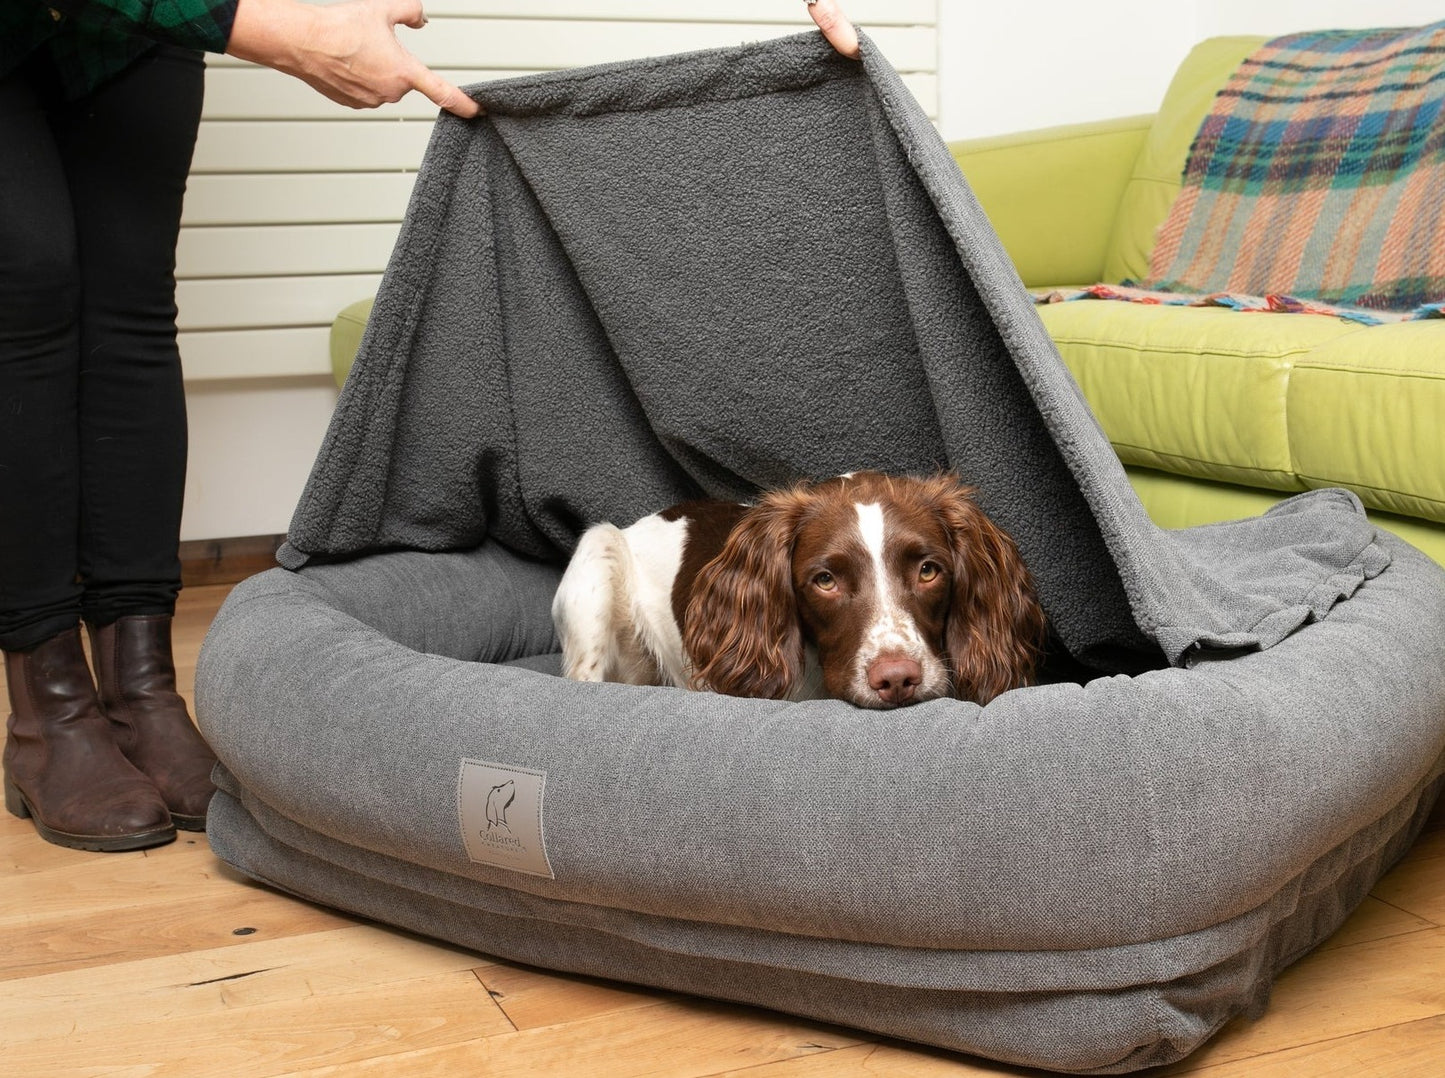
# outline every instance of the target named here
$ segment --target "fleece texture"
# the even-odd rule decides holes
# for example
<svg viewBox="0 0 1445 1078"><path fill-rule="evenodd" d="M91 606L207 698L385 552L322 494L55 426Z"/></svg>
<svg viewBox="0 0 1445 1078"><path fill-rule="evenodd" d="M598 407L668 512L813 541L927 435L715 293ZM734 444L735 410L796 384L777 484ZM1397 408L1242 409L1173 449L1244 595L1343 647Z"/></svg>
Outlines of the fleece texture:
<svg viewBox="0 0 1445 1078"><path fill-rule="evenodd" d="M757 45L475 87L485 119L440 118L354 368L280 556L285 567L386 549L465 550L492 538L520 553L563 562L586 525L605 518L621 524L698 494L746 499L761 489L862 468L921 473L950 468L978 487L981 504L1019 543L1053 627L1070 653L1096 669L1129 671L1190 660L1198 650L1267 648L1350 593L1388 561L1356 498L1337 491L1307 493L1260 520L1179 536L1151 524L947 149L890 66L865 37L862 63L844 59L812 33Z"/></svg>

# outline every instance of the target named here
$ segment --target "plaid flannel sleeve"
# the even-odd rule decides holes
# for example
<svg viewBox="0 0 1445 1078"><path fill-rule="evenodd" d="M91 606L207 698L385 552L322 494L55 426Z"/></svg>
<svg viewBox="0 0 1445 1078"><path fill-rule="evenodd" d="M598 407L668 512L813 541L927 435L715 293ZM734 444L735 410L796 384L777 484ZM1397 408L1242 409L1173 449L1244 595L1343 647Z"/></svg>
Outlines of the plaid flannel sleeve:
<svg viewBox="0 0 1445 1078"><path fill-rule="evenodd" d="M155 41L214 52L225 52L239 0L51 0L52 7L92 27L135 34Z"/></svg>

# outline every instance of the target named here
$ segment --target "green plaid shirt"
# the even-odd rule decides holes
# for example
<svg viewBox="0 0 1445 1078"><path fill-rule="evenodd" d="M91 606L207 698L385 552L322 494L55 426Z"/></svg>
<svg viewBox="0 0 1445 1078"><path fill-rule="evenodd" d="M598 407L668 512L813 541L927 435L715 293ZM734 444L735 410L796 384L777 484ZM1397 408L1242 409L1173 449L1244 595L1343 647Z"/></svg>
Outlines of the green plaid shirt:
<svg viewBox="0 0 1445 1078"><path fill-rule="evenodd" d="M118 73L159 41L212 52L224 52L239 0L0 0L0 77L9 74L37 50L48 50L68 97L79 97Z"/></svg>

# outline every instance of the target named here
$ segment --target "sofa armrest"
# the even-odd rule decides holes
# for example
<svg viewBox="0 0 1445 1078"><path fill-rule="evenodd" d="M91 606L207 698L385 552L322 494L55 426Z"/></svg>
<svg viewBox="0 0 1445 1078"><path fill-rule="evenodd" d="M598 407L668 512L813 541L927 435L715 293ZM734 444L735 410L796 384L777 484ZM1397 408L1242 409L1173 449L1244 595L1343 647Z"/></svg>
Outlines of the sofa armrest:
<svg viewBox="0 0 1445 1078"><path fill-rule="evenodd" d="M354 302L341 310L333 321L329 336L329 347L332 371L338 387L344 385L360 345L374 301L374 297L368 297Z"/></svg>
<svg viewBox="0 0 1445 1078"><path fill-rule="evenodd" d="M1154 116L1142 115L950 143L950 149L1028 287L1093 283L1101 280L1105 257L1121 198Z"/></svg>

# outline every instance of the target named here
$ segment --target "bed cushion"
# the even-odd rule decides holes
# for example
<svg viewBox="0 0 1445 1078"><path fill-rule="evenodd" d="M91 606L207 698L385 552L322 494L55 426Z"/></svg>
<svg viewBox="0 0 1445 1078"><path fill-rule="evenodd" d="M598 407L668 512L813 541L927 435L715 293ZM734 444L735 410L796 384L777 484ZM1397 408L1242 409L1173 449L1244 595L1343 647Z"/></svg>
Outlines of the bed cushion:
<svg viewBox="0 0 1445 1078"><path fill-rule="evenodd" d="M833 700L794 704L617 685L584 685L503 663L526 658L544 666L555 645L546 609L559 571L489 544L468 553L390 553L294 573L277 569L238 586L214 624L197 671L197 712L225 767L209 830L217 854L255 877L314 900L523 962L750 1002L1022 1064L1083 1072L1125 1071L1182 1057L1235 1014L1261 1006L1275 972L1329 935L1408 845L1438 792L1445 738L1445 593L1433 562L1390 539L1393 564L1330 616L1261 653L1199 665L1011 691L985 707L943 699L880 716ZM530 791L530 815L513 810L503 852L477 851L487 813L464 805L476 769Z"/></svg>

